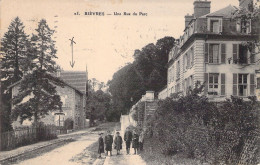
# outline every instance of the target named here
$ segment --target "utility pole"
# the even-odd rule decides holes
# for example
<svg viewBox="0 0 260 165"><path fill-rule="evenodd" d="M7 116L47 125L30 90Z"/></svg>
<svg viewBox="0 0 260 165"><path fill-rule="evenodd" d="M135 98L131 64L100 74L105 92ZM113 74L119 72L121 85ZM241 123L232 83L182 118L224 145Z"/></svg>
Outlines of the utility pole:
<svg viewBox="0 0 260 165"><path fill-rule="evenodd" d="M68 39L71 41L72 55L72 62L71 60L70 64L73 69L75 62L73 59L73 44L77 44L76 43L73 39L75 38L73 36L72 39Z"/></svg>

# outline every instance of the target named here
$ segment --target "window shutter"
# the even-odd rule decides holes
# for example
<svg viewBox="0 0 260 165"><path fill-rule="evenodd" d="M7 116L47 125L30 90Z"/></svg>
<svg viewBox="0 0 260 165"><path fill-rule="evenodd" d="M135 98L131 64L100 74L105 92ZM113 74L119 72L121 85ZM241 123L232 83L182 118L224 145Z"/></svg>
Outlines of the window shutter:
<svg viewBox="0 0 260 165"><path fill-rule="evenodd" d="M207 43L205 43L204 46L205 59L205 63L208 63L209 59L208 61L209 56L208 52L209 44Z"/></svg>
<svg viewBox="0 0 260 165"><path fill-rule="evenodd" d="M221 74L221 95L225 95L225 74L223 74L225 73Z"/></svg>
<svg viewBox="0 0 260 165"><path fill-rule="evenodd" d="M191 48L191 68L193 66L194 62L194 50L195 49Z"/></svg>
<svg viewBox="0 0 260 165"><path fill-rule="evenodd" d="M185 53L183 56L183 73L186 69L185 66L185 55L186 57Z"/></svg>
<svg viewBox="0 0 260 165"><path fill-rule="evenodd" d="M255 47L254 45L250 53L250 63L255 63Z"/></svg>
<svg viewBox="0 0 260 165"><path fill-rule="evenodd" d="M204 94L207 95L208 93L208 73L204 73L204 81L205 81Z"/></svg>
<svg viewBox="0 0 260 165"><path fill-rule="evenodd" d="M260 89L260 77L258 78L257 79L257 87L255 88Z"/></svg>
<svg viewBox="0 0 260 165"><path fill-rule="evenodd" d="M237 88L238 83L237 85L238 81L238 78L236 73L234 73L233 76L233 95L236 96L237 96L237 90L238 86Z"/></svg>
<svg viewBox="0 0 260 165"><path fill-rule="evenodd" d="M250 95L253 96L255 95L255 75L254 74L250 74Z"/></svg>
<svg viewBox="0 0 260 165"><path fill-rule="evenodd" d="M250 35L251 31L251 22L252 24L251 20L252 19L248 20L247 25L247 33L249 33Z"/></svg>
<svg viewBox="0 0 260 165"><path fill-rule="evenodd" d="M222 33L223 26L222 25L222 19L220 19L219 22L219 33Z"/></svg>
<svg viewBox="0 0 260 165"><path fill-rule="evenodd" d="M236 22L236 26L237 32L241 32L241 20L239 18Z"/></svg>
<svg viewBox="0 0 260 165"><path fill-rule="evenodd" d="M236 63L234 64L238 63L238 59L237 61L238 55L238 44L233 44L233 63Z"/></svg>
<svg viewBox="0 0 260 165"><path fill-rule="evenodd" d="M187 56L187 69L190 68L190 53L188 51Z"/></svg>
<svg viewBox="0 0 260 165"><path fill-rule="evenodd" d="M221 44L221 63L226 63L226 44Z"/></svg>

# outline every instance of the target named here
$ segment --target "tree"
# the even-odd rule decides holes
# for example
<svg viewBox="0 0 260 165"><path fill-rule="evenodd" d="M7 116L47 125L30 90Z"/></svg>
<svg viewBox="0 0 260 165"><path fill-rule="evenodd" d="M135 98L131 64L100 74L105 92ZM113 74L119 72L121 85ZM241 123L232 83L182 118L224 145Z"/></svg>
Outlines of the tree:
<svg viewBox="0 0 260 165"><path fill-rule="evenodd" d="M161 89L167 84L167 69L166 65L168 62L168 55L171 49L174 45L174 38L170 37L165 37L158 40L155 44L151 43L147 45L140 50L135 50L134 55L134 59L133 63L128 64L116 72L113 76L112 80L108 82L109 91L112 95L113 105L116 109L115 112L119 113L118 117L122 114L126 114L134 103L138 101L147 90L159 91ZM131 102L131 96L134 99Z"/></svg>
<svg viewBox="0 0 260 165"><path fill-rule="evenodd" d="M28 69L24 67L28 65L28 63L26 63L28 58L30 58L29 52L30 44L28 37L25 33L24 30L24 26L19 17L16 17L11 23L8 28L8 31L5 33L3 38L1 42L1 51L3 51L2 66L1 71L2 69L2 82L4 86L9 85L21 79L23 75L23 71L25 71Z"/></svg>
<svg viewBox="0 0 260 165"><path fill-rule="evenodd" d="M260 47L259 36L260 32L259 28L260 24L260 9L258 5L253 3L249 3L248 7L243 8L239 8L233 13L232 18L234 20L241 26L241 31L247 31L247 29L250 25L251 26L251 30L250 35L252 36L252 40L247 41L242 44L247 47L251 55L250 55L249 59L254 58L255 58L256 55L260 53ZM260 59L257 61L255 61L257 65L258 63L259 65Z"/></svg>
<svg viewBox="0 0 260 165"><path fill-rule="evenodd" d="M61 110L62 102L60 101L60 97L57 93L55 85L59 86L63 86L63 83L57 78L50 75L50 74L55 72L57 67L55 61L52 59L57 58L56 54L55 43L51 38L54 32L55 31L51 30L47 24L46 20L42 19L39 23L36 31L37 33L32 36L31 40L34 54L33 61L31 64L31 70L25 75L20 84L19 94L12 100L15 105L12 115L16 120L19 115L21 122L26 119L32 120L32 117L34 117L34 123L37 123L38 120L48 114L48 111ZM26 97L28 101L25 101Z"/></svg>
<svg viewBox="0 0 260 165"><path fill-rule="evenodd" d="M30 62L31 58L31 46L28 37L24 31L24 26L19 17L16 17L11 23L8 28L8 31L4 35L1 41L1 50L3 55L1 63L1 90L2 100L3 104L2 105L0 114L1 118L1 132L7 131L11 129L11 122L10 118L11 108L11 94L7 87L13 83L20 80L23 76L23 72L28 70L28 66Z"/></svg>
<svg viewBox="0 0 260 165"><path fill-rule="evenodd" d="M111 98L110 94L106 93L101 90L96 90L98 91L92 91L89 93L89 97L88 97L86 105L87 105L87 110L86 115L90 120L90 126L94 126L93 125L94 120L97 120L104 121L107 116L108 111L111 109Z"/></svg>

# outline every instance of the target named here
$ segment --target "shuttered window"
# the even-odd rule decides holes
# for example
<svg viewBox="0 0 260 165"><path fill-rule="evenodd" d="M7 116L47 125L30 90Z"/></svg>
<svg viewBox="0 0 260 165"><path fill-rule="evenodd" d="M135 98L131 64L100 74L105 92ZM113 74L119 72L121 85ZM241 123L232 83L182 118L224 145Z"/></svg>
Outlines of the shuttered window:
<svg viewBox="0 0 260 165"><path fill-rule="evenodd" d="M218 64L219 62L219 44L210 44L209 47L209 63L211 63Z"/></svg>
<svg viewBox="0 0 260 165"><path fill-rule="evenodd" d="M250 95L253 96L255 95L255 75L254 74L250 74Z"/></svg>
<svg viewBox="0 0 260 165"><path fill-rule="evenodd" d="M208 20L208 30L213 33L221 33L223 28L222 27L222 19L220 18L221 19L212 18L214 19L210 18Z"/></svg>
<svg viewBox="0 0 260 165"><path fill-rule="evenodd" d="M238 59L239 63L240 64L247 64L248 62L248 50L247 46L245 46L241 44L239 44L239 50L238 55L239 61Z"/></svg>
<svg viewBox="0 0 260 165"><path fill-rule="evenodd" d="M221 63L226 63L226 44L221 44Z"/></svg>
<svg viewBox="0 0 260 165"><path fill-rule="evenodd" d="M217 73L209 73L208 78L209 76L208 81L208 95L219 95L219 88L220 90L219 85L219 74Z"/></svg>
<svg viewBox="0 0 260 165"><path fill-rule="evenodd" d="M226 82L225 78L226 80L225 75L223 72L221 75L221 95L225 95L225 80Z"/></svg>
<svg viewBox="0 0 260 165"><path fill-rule="evenodd" d="M247 76L249 75L245 74L238 74L238 95L241 96L248 96L248 83Z"/></svg>

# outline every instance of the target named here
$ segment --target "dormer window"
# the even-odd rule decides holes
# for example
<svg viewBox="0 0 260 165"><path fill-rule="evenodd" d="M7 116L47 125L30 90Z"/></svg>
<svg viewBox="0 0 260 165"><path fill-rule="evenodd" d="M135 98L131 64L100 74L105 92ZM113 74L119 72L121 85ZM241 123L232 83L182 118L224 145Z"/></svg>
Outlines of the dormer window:
<svg viewBox="0 0 260 165"><path fill-rule="evenodd" d="M251 20L244 20L238 19L237 22L237 32L238 32L242 33L247 34L251 33Z"/></svg>
<svg viewBox="0 0 260 165"><path fill-rule="evenodd" d="M217 34L222 32L222 18L208 18L208 31L212 32L213 33L217 33Z"/></svg>

